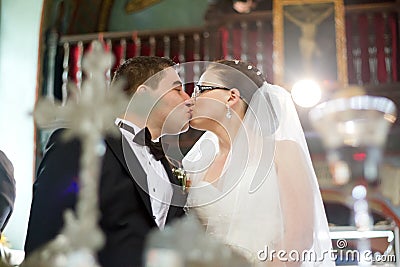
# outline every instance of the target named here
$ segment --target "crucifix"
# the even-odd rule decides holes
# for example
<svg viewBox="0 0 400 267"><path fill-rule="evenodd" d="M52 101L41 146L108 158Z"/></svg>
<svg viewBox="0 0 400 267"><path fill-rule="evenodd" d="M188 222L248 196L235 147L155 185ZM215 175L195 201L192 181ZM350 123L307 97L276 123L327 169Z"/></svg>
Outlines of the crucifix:
<svg viewBox="0 0 400 267"><path fill-rule="evenodd" d="M115 88L109 91L105 73L112 65L114 59L112 53L104 51L103 46L100 42L96 41L91 44L91 49L83 59L82 66L87 78L83 83L76 102L70 102L63 106L56 106L50 99L39 99L34 112L35 119L39 127L44 128L67 127L71 130L65 139L77 138L81 139L82 149L79 176L80 188L75 212L68 210L64 212L64 226L58 236L26 260L22 266L57 266L61 267L76 266L95 267L99 266L95 259L96 252L101 248L104 242L104 236L98 224L99 215L98 200L98 187L100 174L101 158L104 154L106 149L103 140L103 136L117 134L118 130L114 124L115 118L124 111L128 101L122 91Z"/></svg>
<svg viewBox="0 0 400 267"><path fill-rule="evenodd" d="M325 11L321 12L314 12L310 9L309 11L306 6L301 6L303 12L304 18L297 17L294 13L292 13L286 10L284 14L286 18L300 28L302 34L299 40L299 46L303 64L304 69L308 75L312 71L311 65L314 54L320 56L321 52L315 40L315 36L317 31L318 25L320 24L331 15L333 11L333 7L328 7Z"/></svg>

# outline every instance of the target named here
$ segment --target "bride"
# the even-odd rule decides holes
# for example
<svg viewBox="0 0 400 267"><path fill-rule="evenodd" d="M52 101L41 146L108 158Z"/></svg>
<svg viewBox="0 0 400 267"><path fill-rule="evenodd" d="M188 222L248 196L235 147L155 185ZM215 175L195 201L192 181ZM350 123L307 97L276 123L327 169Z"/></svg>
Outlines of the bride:
<svg viewBox="0 0 400 267"><path fill-rule="evenodd" d="M253 261L257 262L256 266L335 266L330 257L331 243L325 214L319 189L302 129L294 106L288 92L281 88L267 83L259 70L244 62L223 60L208 65L193 93L195 101L191 123L192 128L206 131L185 157L183 161L183 168L189 173L192 183L189 192L187 205L190 212L195 212L208 233L239 252L250 254Z"/></svg>

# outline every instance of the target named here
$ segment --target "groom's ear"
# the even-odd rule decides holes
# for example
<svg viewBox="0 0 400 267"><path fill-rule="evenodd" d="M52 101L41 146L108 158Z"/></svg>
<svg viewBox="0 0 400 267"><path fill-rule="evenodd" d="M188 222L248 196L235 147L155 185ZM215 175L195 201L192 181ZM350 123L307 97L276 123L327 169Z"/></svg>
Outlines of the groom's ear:
<svg viewBox="0 0 400 267"><path fill-rule="evenodd" d="M229 97L228 102L230 105L231 106L232 106L239 102L240 98L241 94L240 96L240 91L238 89L234 88L232 88L231 90L230 88L230 93Z"/></svg>
<svg viewBox="0 0 400 267"><path fill-rule="evenodd" d="M140 85L139 85L136 91L136 93L140 94L144 94L145 93L149 91L147 90L151 89L147 86L142 84Z"/></svg>

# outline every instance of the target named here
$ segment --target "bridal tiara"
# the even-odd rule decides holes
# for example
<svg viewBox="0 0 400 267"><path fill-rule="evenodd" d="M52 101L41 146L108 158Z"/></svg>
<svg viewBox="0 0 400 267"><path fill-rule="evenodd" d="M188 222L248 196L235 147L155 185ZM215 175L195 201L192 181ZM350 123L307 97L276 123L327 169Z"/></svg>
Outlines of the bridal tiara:
<svg viewBox="0 0 400 267"><path fill-rule="evenodd" d="M256 73L256 75L260 76L262 75L261 71L257 69L257 68L252 65L249 64L247 67L248 70L252 70L253 69ZM239 64L240 60L234 60L234 62L237 66Z"/></svg>

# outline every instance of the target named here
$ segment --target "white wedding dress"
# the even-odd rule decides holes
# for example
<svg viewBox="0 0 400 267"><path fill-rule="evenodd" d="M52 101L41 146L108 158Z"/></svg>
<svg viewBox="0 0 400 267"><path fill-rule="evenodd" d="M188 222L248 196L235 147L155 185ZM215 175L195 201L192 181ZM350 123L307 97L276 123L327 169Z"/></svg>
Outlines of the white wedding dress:
<svg viewBox="0 0 400 267"><path fill-rule="evenodd" d="M183 167L187 171L192 182L189 192L187 204L189 211L195 213L205 228L207 233L235 249L252 260L255 266L269 266L270 254L272 250L284 249L288 253L293 249L302 248L293 244L301 243L287 238L285 225L290 222L285 221L285 214L282 206L283 198L289 196L284 190L289 187L279 177L274 159L277 142L289 141L298 145L304 156L304 166L309 171L309 175L299 183L307 183L308 195L312 195L310 209L312 220L308 230L312 230L312 242L303 248L314 252L312 260L301 261L298 266L335 266L334 262L329 258L331 247L327 222L317 181L314 172L302 129L296 111L289 95L283 88L265 83L254 95L252 99L243 121L243 126L238 132L233 143L232 149L220 178L217 182L213 184L203 181L203 177L218 151L218 139L212 132L206 132L183 159ZM286 254L286 258L295 259L297 255ZM298 206L303 204L302 199L298 199ZM299 160L293 157L286 160L290 161ZM287 266L283 263L274 266Z"/></svg>

